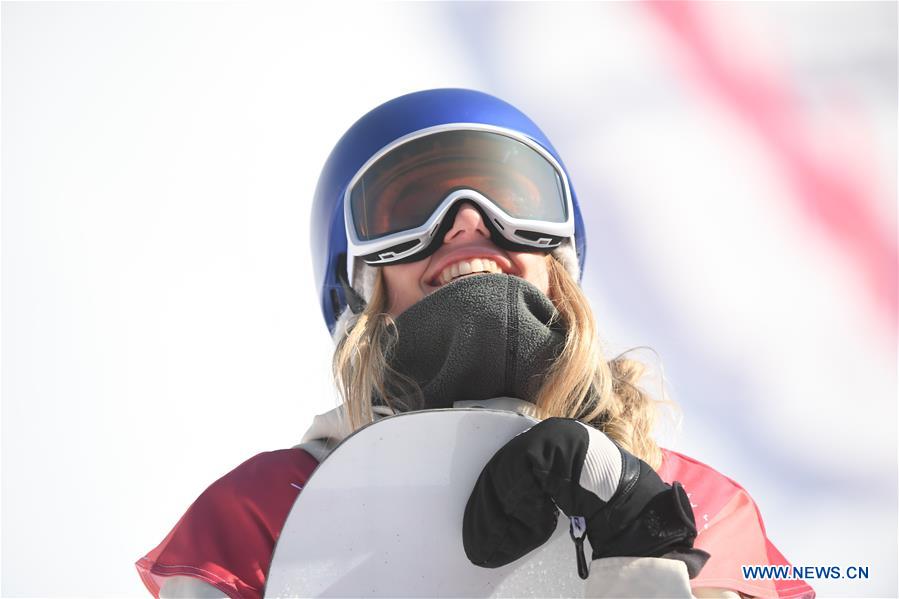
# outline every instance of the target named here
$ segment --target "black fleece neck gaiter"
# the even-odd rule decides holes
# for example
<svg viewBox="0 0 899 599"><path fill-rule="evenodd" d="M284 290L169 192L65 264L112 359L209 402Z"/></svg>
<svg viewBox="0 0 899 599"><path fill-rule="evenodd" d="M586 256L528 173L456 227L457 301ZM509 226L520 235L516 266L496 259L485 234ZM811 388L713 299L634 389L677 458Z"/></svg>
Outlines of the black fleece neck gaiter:
<svg viewBox="0 0 899 599"><path fill-rule="evenodd" d="M423 398L414 398L399 385L395 376L388 376L388 388L397 399L395 407L401 410L449 408L457 401L476 401L505 396L534 402L546 372L560 352L565 338L565 330L549 298L532 284L518 277L504 274L482 274L463 278L444 286L424 298L396 318L398 341L389 356L389 366L412 380L421 388Z"/></svg>

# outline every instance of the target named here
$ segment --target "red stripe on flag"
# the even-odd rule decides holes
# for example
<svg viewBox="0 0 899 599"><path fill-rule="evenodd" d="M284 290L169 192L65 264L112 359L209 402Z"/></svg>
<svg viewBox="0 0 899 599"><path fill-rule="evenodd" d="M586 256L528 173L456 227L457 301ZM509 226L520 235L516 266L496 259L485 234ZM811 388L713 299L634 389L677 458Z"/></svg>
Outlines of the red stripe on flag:
<svg viewBox="0 0 899 599"><path fill-rule="evenodd" d="M803 132L801 115L787 84L755 63L750 70L728 61L728 49L716 44L708 28L709 20L702 14L703 4L682 1L653 1L645 3L655 17L668 26L682 46L702 81L753 130L759 135L765 147L781 164L798 202L809 220L820 226L859 266L873 298L891 327L891 339L895 341L897 318L897 248L887 226L882 226L871 207L874 203L870 187L850 170L817 158L809 141L810 136Z"/></svg>

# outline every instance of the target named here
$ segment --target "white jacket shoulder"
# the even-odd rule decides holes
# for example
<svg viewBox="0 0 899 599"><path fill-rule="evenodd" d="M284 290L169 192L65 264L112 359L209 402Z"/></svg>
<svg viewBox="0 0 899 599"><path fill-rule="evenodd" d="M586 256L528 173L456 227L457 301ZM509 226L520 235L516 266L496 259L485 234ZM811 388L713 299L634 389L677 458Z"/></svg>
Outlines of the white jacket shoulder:
<svg viewBox="0 0 899 599"><path fill-rule="evenodd" d="M172 576L166 578L160 589L159 594L159 599L228 599L228 596L220 590L201 580L193 577L176 575Z"/></svg>
<svg viewBox="0 0 899 599"><path fill-rule="evenodd" d="M702 588L692 589L685 564L681 561L672 559L648 557L611 557L594 560L590 565L590 574L586 584L585 596L592 599L631 598L736 599L740 599L740 595L734 591L721 588Z"/></svg>

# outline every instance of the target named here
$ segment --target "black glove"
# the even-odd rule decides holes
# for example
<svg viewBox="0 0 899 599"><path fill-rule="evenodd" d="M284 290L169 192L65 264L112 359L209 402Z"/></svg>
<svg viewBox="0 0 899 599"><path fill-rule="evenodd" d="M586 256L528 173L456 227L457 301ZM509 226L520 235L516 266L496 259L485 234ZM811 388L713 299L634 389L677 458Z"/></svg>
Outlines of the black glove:
<svg viewBox="0 0 899 599"><path fill-rule="evenodd" d="M694 578L710 556L706 552L691 548L697 532L689 500L681 484L666 485L649 465L619 447L600 431L576 420L550 417L510 441L493 456L482 472L467 503L463 523L463 542L466 555L475 565L491 568L503 566L523 556L548 540L557 527L558 508L572 519L572 537L577 524L584 525L593 550L592 559L615 556L666 557L685 561L690 578ZM578 564L581 576L586 577L586 562Z"/></svg>

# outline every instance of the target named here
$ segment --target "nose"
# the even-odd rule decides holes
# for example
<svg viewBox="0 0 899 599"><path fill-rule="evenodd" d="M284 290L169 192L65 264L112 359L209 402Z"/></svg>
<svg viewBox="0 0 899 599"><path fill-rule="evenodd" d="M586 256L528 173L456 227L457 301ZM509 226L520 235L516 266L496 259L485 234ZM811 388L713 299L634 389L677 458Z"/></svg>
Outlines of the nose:
<svg viewBox="0 0 899 599"><path fill-rule="evenodd" d="M456 214L452 228L446 234L444 238L444 243L457 243L474 239L480 236L489 239L490 233L483 219L479 210L471 202L464 202L459 208Z"/></svg>

